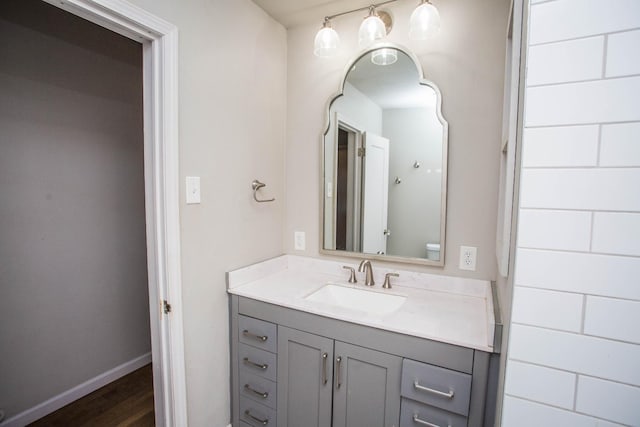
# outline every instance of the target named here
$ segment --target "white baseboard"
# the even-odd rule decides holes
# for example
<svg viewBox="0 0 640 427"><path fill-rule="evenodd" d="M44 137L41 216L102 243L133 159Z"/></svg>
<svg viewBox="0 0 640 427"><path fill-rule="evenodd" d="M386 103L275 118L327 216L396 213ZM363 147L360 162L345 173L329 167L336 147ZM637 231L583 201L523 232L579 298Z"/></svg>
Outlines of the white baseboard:
<svg viewBox="0 0 640 427"><path fill-rule="evenodd" d="M152 362L150 352L116 367L87 381L45 401L8 419L0 424L0 427L22 427L39 419L96 390L140 368Z"/></svg>

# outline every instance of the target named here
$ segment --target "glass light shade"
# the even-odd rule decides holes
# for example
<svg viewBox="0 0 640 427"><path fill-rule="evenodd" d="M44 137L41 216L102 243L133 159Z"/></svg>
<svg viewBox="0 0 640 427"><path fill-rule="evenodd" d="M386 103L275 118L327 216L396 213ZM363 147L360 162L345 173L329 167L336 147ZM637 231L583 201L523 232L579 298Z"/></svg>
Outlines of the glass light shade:
<svg viewBox="0 0 640 427"><path fill-rule="evenodd" d="M329 57L335 55L338 49L339 43L339 37L337 33L334 29L329 26L325 26L321 29L320 29L316 35L314 43L314 54L319 57Z"/></svg>
<svg viewBox="0 0 640 427"><path fill-rule="evenodd" d="M440 27L440 16L438 11L435 6L428 2L426 2L419 5L413 12L410 18L410 25L409 38L415 40L424 40L428 37L437 33Z"/></svg>
<svg viewBox="0 0 640 427"><path fill-rule="evenodd" d="M367 47L367 46L376 41L383 39L386 35L386 30L384 22L377 16L371 15L364 19L359 29L359 44L361 48Z"/></svg>
<svg viewBox="0 0 640 427"><path fill-rule="evenodd" d="M371 60L374 64L379 65L390 65L396 62L398 60L396 49L382 48L376 50L372 53Z"/></svg>

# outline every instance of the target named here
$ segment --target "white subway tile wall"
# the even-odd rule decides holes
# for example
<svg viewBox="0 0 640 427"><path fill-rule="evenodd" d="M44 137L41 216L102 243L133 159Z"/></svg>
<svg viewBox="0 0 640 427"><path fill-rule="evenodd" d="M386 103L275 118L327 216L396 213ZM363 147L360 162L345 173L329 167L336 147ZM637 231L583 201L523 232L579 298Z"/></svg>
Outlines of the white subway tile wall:
<svg viewBox="0 0 640 427"><path fill-rule="evenodd" d="M580 412L591 415L629 425L638 425L639 420L637 416L637 407L640 400L640 390L639 388L600 379L587 377L580 377L578 383L578 392L576 405L576 409Z"/></svg>
<svg viewBox="0 0 640 427"><path fill-rule="evenodd" d="M577 379L577 375L563 371L530 364L512 361L510 365L509 374L510 380L507 384L506 392L510 394L525 397L530 400L555 406L567 409L572 409L575 401L575 388Z"/></svg>
<svg viewBox="0 0 640 427"><path fill-rule="evenodd" d="M616 34L612 34L609 38L609 42L607 51L606 70L606 77L610 77L640 74L640 56L636 55L629 55L630 51L637 50L640 45L640 31L631 31Z"/></svg>
<svg viewBox="0 0 640 427"><path fill-rule="evenodd" d="M640 324L640 301L626 300L589 296L586 299L584 334L615 339L632 343L640 344ZM635 327L629 325L636 325Z"/></svg>
<svg viewBox="0 0 640 427"><path fill-rule="evenodd" d="M592 249L594 252L625 255L640 256L640 214L632 213L596 212L594 215Z"/></svg>
<svg viewBox="0 0 640 427"><path fill-rule="evenodd" d="M587 416L570 411L509 396L505 396L503 419L502 425L522 427L545 427L549 426L558 427L620 427L620 424L610 423L597 418Z"/></svg>
<svg viewBox="0 0 640 427"><path fill-rule="evenodd" d="M634 123L630 123L603 125L602 130L600 154L600 166L636 166L640 167L640 143L638 143L638 135L640 135L640 121Z"/></svg>
<svg viewBox="0 0 640 427"><path fill-rule="evenodd" d="M519 247L549 249L582 251L589 252L591 243L590 234L593 213L589 212L579 211L543 210L521 209L519 217L518 230Z"/></svg>
<svg viewBox="0 0 640 427"><path fill-rule="evenodd" d="M550 44L533 46L529 50L530 64L527 71L527 82L529 86L563 82L573 82L577 81L599 79L602 73L602 58L604 50L604 36L595 37Z"/></svg>
<svg viewBox="0 0 640 427"><path fill-rule="evenodd" d="M548 425L579 426L640 426L640 0L531 0L530 4L522 163L513 306L508 351L502 421L503 427L522 427Z"/></svg>
<svg viewBox="0 0 640 427"><path fill-rule="evenodd" d="M529 128L524 130L523 160L527 162L522 166L529 167L555 167L560 166L565 167L598 166L599 125L589 125L587 126L551 127L543 128Z"/></svg>
<svg viewBox="0 0 640 427"><path fill-rule="evenodd" d="M512 321L516 323L546 327L573 332L581 332L582 324L582 311L584 299L582 295L574 293L543 290L519 286L514 292Z"/></svg>

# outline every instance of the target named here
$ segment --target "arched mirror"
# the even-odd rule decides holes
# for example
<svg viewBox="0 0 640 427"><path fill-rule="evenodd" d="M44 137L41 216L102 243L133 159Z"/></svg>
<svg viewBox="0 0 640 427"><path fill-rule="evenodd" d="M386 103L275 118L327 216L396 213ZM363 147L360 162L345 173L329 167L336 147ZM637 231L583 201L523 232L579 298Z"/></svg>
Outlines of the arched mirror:
<svg viewBox="0 0 640 427"><path fill-rule="evenodd" d="M421 68L416 58L399 47L386 46L370 50L362 54L348 67L340 93L329 104L327 129L323 139L323 239L321 252L325 253L442 266L444 262L446 203L448 126L441 113L441 94L436 85L423 79Z"/></svg>

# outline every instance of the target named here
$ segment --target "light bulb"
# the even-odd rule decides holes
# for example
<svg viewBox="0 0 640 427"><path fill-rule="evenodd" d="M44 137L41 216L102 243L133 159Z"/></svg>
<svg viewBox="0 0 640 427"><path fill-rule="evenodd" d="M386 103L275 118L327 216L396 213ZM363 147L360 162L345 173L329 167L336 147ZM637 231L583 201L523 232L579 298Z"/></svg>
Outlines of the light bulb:
<svg viewBox="0 0 640 427"><path fill-rule="evenodd" d="M397 53L395 49L386 48L382 48L376 50L372 52L371 60L373 64L380 65L390 65L396 62L398 58L397 57Z"/></svg>
<svg viewBox="0 0 640 427"><path fill-rule="evenodd" d="M383 39L386 35L386 28L384 23L376 14L374 8L371 7L369 16L364 19L359 29L359 44L361 48L367 47L367 46L376 41Z"/></svg>
<svg viewBox="0 0 640 427"><path fill-rule="evenodd" d="M437 33L440 27L440 16L438 10L428 0L424 0L413 12L410 18L410 25L409 38L415 40L424 40L428 37Z"/></svg>
<svg viewBox="0 0 640 427"><path fill-rule="evenodd" d="M314 54L319 57L329 57L335 55L338 49L339 43L339 37L336 31L332 28L329 20L326 17L322 28L318 32L315 37L314 44Z"/></svg>

